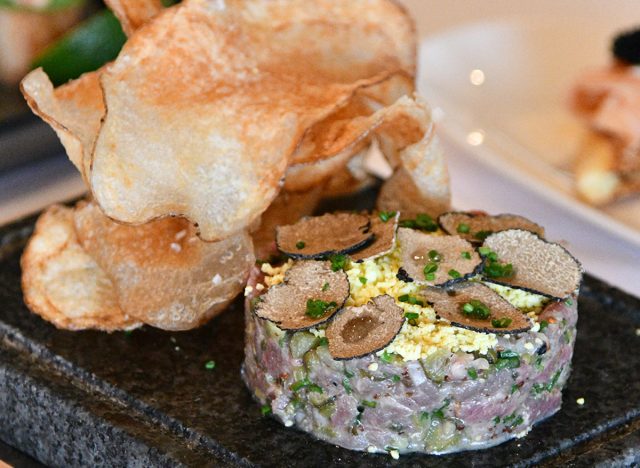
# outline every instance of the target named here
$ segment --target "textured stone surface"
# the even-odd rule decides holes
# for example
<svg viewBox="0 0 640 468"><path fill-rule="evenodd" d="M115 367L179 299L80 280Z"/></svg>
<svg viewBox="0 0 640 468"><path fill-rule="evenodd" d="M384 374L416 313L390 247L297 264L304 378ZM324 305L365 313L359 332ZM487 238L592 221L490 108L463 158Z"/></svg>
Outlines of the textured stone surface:
<svg viewBox="0 0 640 468"><path fill-rule="evenodd" d="M562 411L535 427L527 437L491 449L439 457L410 455L396 462L386 456L352 452L311 439L308 435L282 427L274 421L263 417L240 379L243 333L240 301L205 327L190 332L172 333L146 328L129 333L61 332L30 313L22 303L19 280L19 254L33 220L0 229L0 438L46 464L62 466L113 465L146 466L206 465L265 466L487 466L562 462L569 466L614 462L628 464L640 461L640 338L635 334L640 325L640 301L587 276L582 295L573 373L565 390ZM206 370L204 364L213 358L216 369ZM578 397L586 398L584 407L575 404Z"/></svg>

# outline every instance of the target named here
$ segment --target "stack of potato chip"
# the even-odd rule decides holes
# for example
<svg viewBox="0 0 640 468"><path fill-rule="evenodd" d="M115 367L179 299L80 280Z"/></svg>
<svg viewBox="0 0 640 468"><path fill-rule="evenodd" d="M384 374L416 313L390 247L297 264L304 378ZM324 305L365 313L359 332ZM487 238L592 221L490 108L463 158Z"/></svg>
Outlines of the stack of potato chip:
<svg viewBox="0 0 640 468"><path fill-rule="evenodd" d="M130 37L115 62L55 89L42 69L33 71L22 81L22 90L32 109L54 128L87 185L92 201L70 208L54 207L43 214L23 259L25 299L32 310L61 327L115 329L146 323L166 329L186 329L199 325L221 310L241 290L253 260L250 231L260 254L270 251L276 224L286 224L312 211L322 197L359 190L369 179L363 159L374 139L394 172L379 192L378 209L437 214L449 208L448 174L426 104L413 98L416 49L413 24L401 7L389 0L188 0L164 10L153 0L130 2L108 1Z"/></svg>

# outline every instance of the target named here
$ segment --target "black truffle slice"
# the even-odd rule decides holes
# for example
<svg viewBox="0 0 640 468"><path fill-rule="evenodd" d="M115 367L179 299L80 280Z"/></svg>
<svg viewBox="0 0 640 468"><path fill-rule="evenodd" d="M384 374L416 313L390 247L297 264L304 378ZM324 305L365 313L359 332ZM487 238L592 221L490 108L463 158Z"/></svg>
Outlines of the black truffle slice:
<svg viewBox="0 0 640 468"><path fill-rule="evenodd" d="M457 236L430 235L408 228L398 228L398 240L401 250L401 268L406 273L406 277L419 284L442 286L465 280L472 275L483 261L469 242Z"/></svg>
<svg viewBox="0 0 640 468"><path fill-rule="evenodd" d="M481 332L501 334L508 334L521 333L529 330L532 326L530 319L498 294L482 283L467 282L458 284L446 290L432 287L425 288L422 292L422 296L433 306L437 316L450 322L455 326Z"/></svg>
<svg viewBox="0 0 640 468"><path fill-rule="evenodd" d="M313 327L328 320L336 312L342 308L349 294L349 284L347 275L343 270L332 271L330 262L324 261L310 261L296 262L285 274L284 282L270 288L265 294L261 296L255 308L255 314L260 317L276 323L282 330L300 330Z"/></svg>
<svg viewBox="0 0 640 468"><path fill-rule="evenodd" d="M582 268L579 262L564 248L557 244L549 242L528 231L513 229L490 235L484 242L483 247L495 253L500 263L504 265L512 264L512 274L504 277L486 274L487 264L484 265L483 275L489 281L499 284L522 289L552 298L563 299L578 290L582 277Z"/></svg>
<svg viewBox="0 0 640 468"><path fill-rule="evenodd" d="M612 46L612 54L618 59L632 65L640 65L640 28L637 29L626 31L619 34L614 40Z"/></svg>
<svg viewBox="0 0 640 468"><path fill-rule="evenodd" d="M400 213L398 212L392 214L388 212L373 213L370 220L370 231L374 236L373 242L349 255L352 261L362 261L379 257L392 251L395 245L396 235Z"/></svg>
<svg viewBox="0 0 640 468"><path fill-rule="evenodd" d="M339 312L329 324L325 332L327 337L330 354L336 359L349 359L364 356L383 349L393 340L400 330L404 322L404 312L390 295L382 295L374 298L363 306L355 307L348 307Z"/></svg>
<svg viewBox="0 0 640 468"><path fill-rule="evenodd" d="M438 222L443 230L452 235L457 235L473 243L482 243L487 236L493 233L511 229L521 229L536 233L541 237L544 237L544 228L522 216L510 214L492 215L481 213L459 212L449 212L443 214L438 217Z"/></svg>
<svg viewBox="0 0 640 468"><path fill-rule="evenodd" d="M276 228L276 243L279 250L292 258L315 259L326 257L333 254L347 254L364 247L373 241L374 236L370 228L370 220L368 215L349 213L337 213L303 218L293 225L280 226Z"/></svg>

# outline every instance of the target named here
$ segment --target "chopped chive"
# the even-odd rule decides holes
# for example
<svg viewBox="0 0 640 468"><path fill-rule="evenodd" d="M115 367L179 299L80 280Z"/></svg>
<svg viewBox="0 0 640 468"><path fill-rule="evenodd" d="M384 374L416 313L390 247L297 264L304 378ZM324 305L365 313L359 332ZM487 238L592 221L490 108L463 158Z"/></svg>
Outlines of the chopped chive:
<svg viewBox="0 0 640 468"><path fill-rule="evenodd" d="M493 231L489 230L482 230L477 232L472 236L475 238L479 240L485 240L489 235L493 234Z"/></svg>
<svg viewBox="0 0 640 468"><path fill-rule="evenodd" d="M425 274L425 279L428 281L434 281L435 279L435 273L427 273L429 274Z"/></svg>
<svg viewBox="0 0 640 468"><path fill-rule="evenodd" d="M322 288L323 293L324 292L328 290L330 286L328 282L325 282Z"/></svg>
<svg viewBox="0 0 640 468"><path fill-rule="evenodd" d="M496 319L492 319L491 323L493 327L498 328L506 328L510 326L512 322L511 318L504 317L502 318Z"/></svg>
<svg viewBox="0 0 640 468"><path fill-rule="evenodd" d="M329 259L331 263L331 268L333 272L338 271L344 269L347 263L348 258L346 255L342 254L334 254L336 255L332 255Z"/></svg>
<svg viewBox="0 0 640 468"><path fill-rule="evenodd" d="M467 251L463 251L461 254L461 257L465 259L470 260L471 258L471 253Z"/></svg>
<svg viewBox="0 0 640 468"><path fill-rule="evenodd" d="M394 357L393 353L390 353L386 350L385 350L380 357L381 360L387 363L390 363L394 358Z"/></svg>
<svg viewBox="0 0 640 468"><path fill-rule="evenodd" d="M487 320L490 316L490 309L487 305L480 301L476 299L472 299L465 303L461 306L461 310L462 314L468 317L483 320Z"/></svg>
<svg viewBox="0 0 640 468"><path fill-rule="evenodd" d="M412 296L408 294L405 294L400 296L399 295L398 300L401 302L408 303L413 305L417 305L421 307L425 306L424 305L424 302L419 300L414 296Z"/></svg>
<svg viewBox="0 0 640 468"><path fill-rule="evenodd" d="M307 389L307 390L319 393L323 393L322 388L305 377L302 379L293 383L290 387L292 391L296 392L302 389Z"/></svg>
<svg viewBox="0 0 640 468"><path fill-rule="evenodd" d="M396 212L394 211L380 211L378 215L381 220L386 223L387 221L396 215Z"/></svg>
<svg viewBox="0 0 640 468"><path fill-rule="evenodd" d="M429 273L432 273L437 271L438 269L438 264L434 262L430 262L425 265L424 270L423 270L425 275Z"/></svg>
<svg viewBox="0 0 640 468"><path fill-rule="evenodd" d="M318 345L316 346L324 346L328 345L328 338L324 337L320 337L318 341Z"/></svg>
<svg viewBox="0 0 640 468"><path fill-rule="evenodd" d="M204 366L206 370L211 370L215 369L216 365L215 361L214 360L210 360L206 362Z"/></svg>
<svg viewBox="0 0 640 468"><path fill-rule="evenodd" d="M494 424L496 424L497 426L498 422L499 424L501 419L500 416L496 416L493 420Z"/></svg>
<svg viewBox="0 0 640 468"><path fill-rule="evenodd" d="M517 384L513 384L511 388L511 392L510 393L512 394L519 390L520 388Z"/></svg>
<svg viewBox="0 0 640 468"><path fill-rule="evenodd" d="M573 305L573 301L571 299L567 299L565 302L565 304L569 306Z"/></svg>
<svg viewBox="0 0 640 468"><path fill-rule="evenodd" d="M404 317L408 320L415 320L419 318L419 314L418 313L410 312L406 312L404 315Z"/></svg>
<svg viewBox="0 0 640 468"><path fill-rule="evenodd" d="M399 375L393 375L392 380L396 383L400 382L401 378Z"/></svg>
<svg viewBox="0 0 640 468"><path fill-rule="evenodd" d="M478 248L479 253L483 256L487 256L488 255L492 252L490 248L482 246Z"/></svg>
<svg viewBox="0 0 640 468"><path fill-rule="evenodd" d="M306 305L306 310L305 314L310 317L315 318L319 318L324 316L331 309L335 308L337 305L337 303L333 301L329 302L323 300L317 299L308 299Z"/></svg>
<svg viewBox="0 0 640 468"><path fill-rule="evenodd" d="M367 407L374 408L377 406L377 402L374 401L364 400L361 403L362 405Z"/></svg>
<svg viewBox="0 0 640 468"><path fill-rule="evenodd" d="M467 374L472 380L476 380L478 378L478 374L476 369L472 367L467 370Z"/></svg>
<svg viewBox="0 0 640 468"><path fill-rule="evenodd" d="M428 253L429 258L434 262L440 262L442 259L442 255L436 250L430 250Z"/></svg>
<svg viewBox="0 0 640 468"><path fill-rule="evenodd" d="M451 278L456 279L457 279L461 277L461 274L457 271L458 270L453 269L449 270L448 274Z"/></svg>
<svg viewBox="0 0 640 468"><path fill-rule="evenodd" d="M261 414L264 416L270 415L272 412L271 406L267 404L268 405L263 405L261 408Z"/></svg>
<svg viewBox="0 0 640 468"><path fill-rule="evenodd" d="M367 283L367 279L368 278L360 276L362 277L359 277L359 281L364 285Z"/></svg>
<svg viewBox="0 0 640 468"><path fill-rule="evenodd" d="M458 223L457 229L456 229L458 233L469 233L470 231L470 227L468 224L464 223L460 223L459 225Z"/></svg>
<svg viewBox="0 0 640 468"><path fill-rule="evenodd" d="M548 321L544 320L540 322L540 327L539 331L541 332L546 328L548 327L549 323Z"/></svg>
<svg viewBox="0 0 640 468"><path fill-rule="evenodd" d="M295 244L297 249L303 249L306 245L307 244L303 241L299 241Z"/></svg>

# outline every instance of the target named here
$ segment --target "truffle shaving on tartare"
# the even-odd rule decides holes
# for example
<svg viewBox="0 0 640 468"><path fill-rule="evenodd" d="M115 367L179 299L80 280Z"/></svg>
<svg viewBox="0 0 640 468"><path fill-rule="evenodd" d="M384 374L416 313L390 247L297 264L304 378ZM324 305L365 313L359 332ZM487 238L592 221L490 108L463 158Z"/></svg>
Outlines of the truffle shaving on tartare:
<svg viewBox="0 0 640 468"><path fill-rule="evenodd" d="M558 244L549 242L528 231L513 229L490 235L485 241L480 250L485 257L482 274L489 281L499 284L522 289L556 299L564 299L577 291L580 285L582 277L582 268L579 262L564 248Z"/></svg>
<svg viewBox="0 0 640 468"><path fill-rule="evenodd" d="M360 262L369 259L373 259L392 251L395 245L396 239L396 235L400 213L398 212L388 212L382 211L371 216L370 223L370 231L374 236L373 242L363 248L356 251L350 254L351 260Z"/></svg>
<svg viewBox="0 0 640 468"><path fill-rule="evenodd" d="M403 275L406 281L410 280L422 285L441 286L452 284L464 280L472 275L482 262L481 258L469 242L455 235L447 236L441 236L425 234L409 228L398 228L398 241L402 250L401 259Z"/></svg>
<svg viewBox="0 0 640 468"><path fill-rule="evenodd" d="M423 297L432 304L437 316L448 321L453 325L476 331L490 333L503 334L524 333L532 327L531 320L519 310L490 288L481 283L473 282L468 282L455 285L447 290L431 287L425 288L422 292Z"/></svg>
<svg viewBox="0 0 640 468"><path fill-rule="evenodd" d="M444 231L452 235L457 235L473 243L481 243L489 235L493 233L511 229L520 229L536 233L539 237L544 237L544 228L524 217L517 215L510 214L490 215L484 213L460 212L448 212L438 216L438 222Z"/></svg>
<svg viewBox="0 0 640 468"><path fill-rule="evenodd" d="M279 250L291 258L310 259L317 259L336 254L348 254L365 246L374 240L374 235L371 231L369 216L351 213L337 213L313 217L306 217L294 224L285 226L279 226L276 230L276 243Z"/></svg>
<svg viewBox="0 0 640 468"><path fill-rule="evenodd" d="M326 321L343 306L349 294L349 284L346 274L341 270L333 271L330 262L307 260L295 264L285 273L284 282L269 289L256 306L255 311L256 315L276 323L281 330L300 330L316 326Z"/></svg>
<svg viewBox="0 0 640 468"><path fill-rule="evenodd" d="M326 334L329 344L329 353L336 359L349 359L367 355L380 350L387 346L395 337L400 330L404 321L404 312L390 295L382 295L374 298L362 306L347 307L338 313L327 327Z"/></svg>

